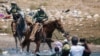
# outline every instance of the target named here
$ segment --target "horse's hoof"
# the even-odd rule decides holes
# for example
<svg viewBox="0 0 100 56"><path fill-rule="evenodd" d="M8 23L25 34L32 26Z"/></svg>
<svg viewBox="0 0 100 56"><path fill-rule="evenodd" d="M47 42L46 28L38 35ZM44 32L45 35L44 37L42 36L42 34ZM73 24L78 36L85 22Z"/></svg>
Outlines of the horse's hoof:
<svg viewBox="0 0 100 56"><path fill-rule="evenodd" d="M20 49L20 53L24 52L22 51L24 50Z"/></svg>
<svg viewBox="0 0 100 56"><path fill-rule="evenodd" d="M34 54L37 52L33 51L31 52Z"/></svg>

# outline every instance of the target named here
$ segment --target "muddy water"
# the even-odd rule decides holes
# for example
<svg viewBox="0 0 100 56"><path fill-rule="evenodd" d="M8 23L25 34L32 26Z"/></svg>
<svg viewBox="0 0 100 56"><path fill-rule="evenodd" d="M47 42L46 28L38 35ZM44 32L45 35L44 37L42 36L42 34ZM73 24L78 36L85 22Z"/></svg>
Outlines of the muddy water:
<svg viewBox="0 0 100 56"><path fill-rule="evenodd" d="M33 56L35 55L30 52L29 53L25 52L20 52L19 50L11 49L5 49L7 50L3 50L0 55L1 56Z"/></svg>
<svg viewBox="0 0 100 56"><path fill-rule="evenodd" d="M16 49L5 49L7 50L3 50L0 54L0 56L37 56L30 51L29 53L25 52L21 52L18 50L17 52ZM48 50L43 50L42 52L41 50L39 54L42 56L46 55L44 56L50 56L50 55L55 53ZM90 55L93 56L100 56L100 52L94 52Z"/></svg>
<svg viewBox="0 0 100 56"><path fill-rule="evenodd" d="M100 56L100 52L95 52L90 55L92 56Z"/></svg>
<svg viewBox="0 0 100 56"><path fill-rule="evenodd" d="M23 52L25 51L21 52L19 51L21 50L11 49L5 49L7 50L3 50L0 54L0 56L36 56L36 54L33 54L32 51L28 52ZM55 53L54 52L53 50L52 52L48 50L44 50L42 51L38 52L40 53L36 53L42 56L43 56L46 55L44 56L49 56Z"/></svg>
<svg viewBox="0 0 100 56"><path fill-rule="evenodd" d="M17 53L15 48L14 50L15 46L15 43L13 42L15 42L13 37L8 35L4 36L5 35L0 35L0 49L3 49L1 50L0 51L0 56L34 56L36 55L31 52L34 51L35 47L36 48L34 43L31 43L30 50L33 50L29 52L30 53L24 52L21 53L18 49L18 51ZM100 45L90 45L91 49L93 53L92 52L91 56L100 56ZM40 50L45 50L40 52L42 53L38 53L41 54L43 56L44 53L46 55L44 56L49 56L53 53L47 50L49 49L46 43L45 45L43 44L41 44ZM5 48L6 48L6 49L5 50ZM3 51L2 52L2 50L3 50Z"/></svg>

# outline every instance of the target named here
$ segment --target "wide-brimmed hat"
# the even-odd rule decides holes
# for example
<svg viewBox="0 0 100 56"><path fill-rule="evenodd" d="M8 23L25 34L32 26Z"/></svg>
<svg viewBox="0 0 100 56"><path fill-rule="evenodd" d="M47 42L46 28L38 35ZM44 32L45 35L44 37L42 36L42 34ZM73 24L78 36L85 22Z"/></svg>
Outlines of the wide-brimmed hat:
<svg viewBox="0 0 100 56"><path fill-rule="evenodd" d="M16 4L16 2L14 1L12 1L11 4Z"/></svg>

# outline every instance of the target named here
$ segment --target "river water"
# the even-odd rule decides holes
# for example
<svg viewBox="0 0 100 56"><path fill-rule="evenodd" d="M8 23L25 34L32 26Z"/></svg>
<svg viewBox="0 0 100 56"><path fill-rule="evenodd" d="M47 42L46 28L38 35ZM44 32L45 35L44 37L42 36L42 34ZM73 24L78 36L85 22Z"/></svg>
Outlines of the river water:
<svg viewBox="0 0 100 56"><path fill-rule="evenodd" d="M94 52L90 55L93 56L100 56L100 52Z"/></svg>
<svg viewBox="0 0 100 56"><path fill-rule="evenodd" d="M15 49L6 49L5 51L4 49L0 55L1 56L37 56L31 52L27 53L28 52L20 52L19 50L17 53ZM40 54L42 55L40 56L49 56L55 52L47 51L49 50L44 50L39 53ZM100 56L100 52L94 52L90 55L93 56Z"/></svg>
<svg viewBox="0 0 100 56"><path fill-rule="evenodd" d="M33 54L32 51L28 52L23 52L25 51L21 52L19 50L17 51L14 49L6 49L5 51L4 49L0 55L1 56L36 56L36 54ZM48 50L42 50L44 51L40 51L40 53L36 53L41 55L44 56L44 55L47 56L54 54L54 51L52 52Z"/></svg>

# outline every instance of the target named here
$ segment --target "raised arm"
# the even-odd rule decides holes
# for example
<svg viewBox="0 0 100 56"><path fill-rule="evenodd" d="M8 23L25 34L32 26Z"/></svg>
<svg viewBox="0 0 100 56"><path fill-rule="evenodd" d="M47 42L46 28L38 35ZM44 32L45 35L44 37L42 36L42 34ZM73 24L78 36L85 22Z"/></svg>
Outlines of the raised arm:
<svg viewBox="0 0 100 56"><path fill-rule="evenodd" d="M9 11L6 7L6 10L7 14L11 14L11 10Z"/></svg>
<svg viewBox="0 0 100 56"><path fill-rule="evenodd" d="M8 10L6 6L2 5L2 7L6 9L7 14L11 14L9 10Z"/></svg>

